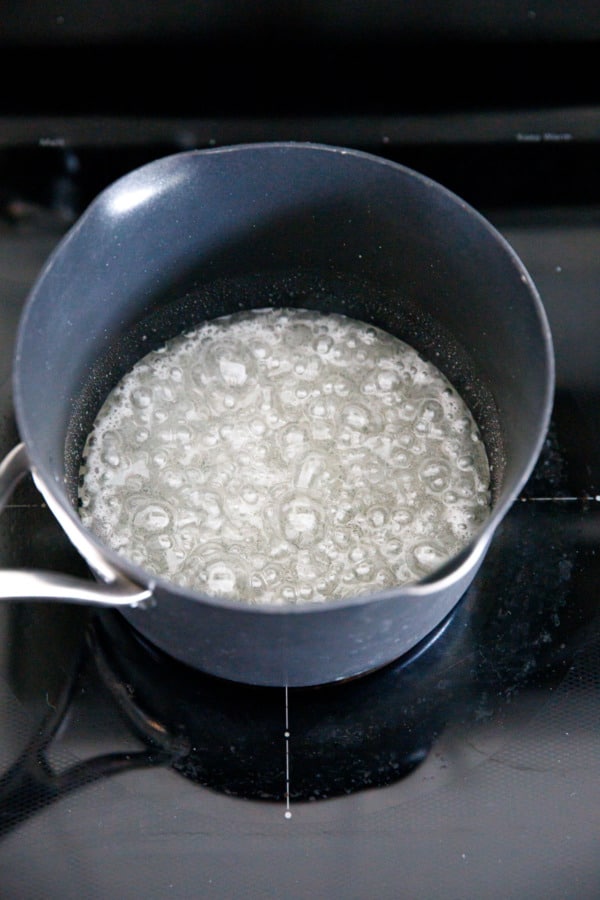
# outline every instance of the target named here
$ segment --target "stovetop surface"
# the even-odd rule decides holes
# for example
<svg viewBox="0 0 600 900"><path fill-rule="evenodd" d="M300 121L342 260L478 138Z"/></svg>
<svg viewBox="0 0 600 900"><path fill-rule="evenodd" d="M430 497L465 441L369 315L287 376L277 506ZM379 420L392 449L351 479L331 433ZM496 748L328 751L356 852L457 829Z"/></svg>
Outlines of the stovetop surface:
<svg viewBox="0 0 600 900"><path fill-rule="evenodd" d="M537 132L540 114L523 115L513 141L452 146L382 140L375 149L431 174L475 204L509 240L534 277L549 317L556 350L557 390L549 436L533 476L499 529L477 578L450 617L413 653L377 673L337 686L306 689L256 689L222 682L173 663L132 635L116 615L41 603L4 603L0 609L0 894L1 898L311 896L450 898L592 898L600 895L597 841L600 822L600 435L598 418L600 322L600 208L597 183L590 178L592 146L543 137L569 133L572 123ZM66 121L0 121L4 149L0 161L0 448L3 454L18 440L12 410L10 371L15 328L28 290L49 252L102 184L151 157L182 147L162 138L185 130L181 123L153 121L161 140L146 147L141 123ZM20 487L0 519L0 559L3 566L44 566L83 575L86 571L28 480ZM315 141L336 135L352 146L351 126L320 120L309 129ZM209 124L186 121L188 144ZM249 132L222 121L219 125L234 141ZM252 137L279 137L264 120ZM434 130L439 121L423 120L410 127ZM495 117L495 127L513 129L515 121ZM20 139L12 144L10 124L18 126ZM558 179L568 169L571 192ZM543 180L555 187L543 198ZM374 123L361 120L364 136Z"/></svg>

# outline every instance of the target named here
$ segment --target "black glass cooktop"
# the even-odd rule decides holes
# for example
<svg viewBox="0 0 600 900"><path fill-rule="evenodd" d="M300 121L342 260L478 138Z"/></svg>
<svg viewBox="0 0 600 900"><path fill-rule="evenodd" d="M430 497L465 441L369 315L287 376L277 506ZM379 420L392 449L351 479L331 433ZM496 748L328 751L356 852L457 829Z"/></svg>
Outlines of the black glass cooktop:
<svg viewBox="0 0 600 900"><path fill-rule="evenodd" d="M600 820L600 432L597 408L600 400L600 208L580 190L568 204L560 191L545 203L518 188L536 182L535 155L513 156L513 193L479 192L490 157L467 148L473 180L454 147L445 170L440 153L412 148L403 160L461 191L497 225L522 258L538 285L554 333L558 387L548 439L531 479L503 523L472 586L446 621L410 654L379 672L338 685L304 689L257 689L220 681L175 663L131 633L119 616L59 604L2 602L0 606L0 897L5 898L263 897L426 898L592 898L600 895L597 849ZM15 329L27 290L51 249L101 184L138 162L141 152L69 148L37 142L11 148L0 159L0 451L5 454L16 441L9 372ZM38 566L85 575L84 567L28 480L16 491L0 520L0 557L3 567ZM565 158L542 147L544 166L557 176ZM500 148L489 149L497 168Z"/></svg>

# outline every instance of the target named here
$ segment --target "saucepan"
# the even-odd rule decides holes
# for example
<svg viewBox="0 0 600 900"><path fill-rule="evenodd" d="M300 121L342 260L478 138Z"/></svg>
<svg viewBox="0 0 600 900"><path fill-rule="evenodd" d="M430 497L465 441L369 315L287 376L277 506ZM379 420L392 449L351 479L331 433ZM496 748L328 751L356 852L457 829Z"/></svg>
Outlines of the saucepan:
<svg viewBox="0 0 600 900"><path fill-rule="evenodd" d="M141 637L170 657L214 676L261 686L305 686L333 682L367 673L403 656L439 627L471 585L499 526L533 471L547 434L554 390L553 348L547 318L533 280L513 249L484 216L446 187L396 162L357 150L309 143L278 142L189 151L162 157L120 178L93 201L46 261L26 301L18 331L14 361L14 406L21 441L5 459L0 473L0 496L4 503L15 483L28 472L67 536L89 566L90 579L43 571L5 570L0 577L0 596L6 600L77 602L115 609ZM493 478L490 515L467 546L421 581L327 603L274 606L253 605L192 590L155 576L116 552L83 525L76 506L79 469L85 438L105 397L136 360L171 337L208 319L264 306L306 308L345 315L373 324L404 340L437 365L468 403L483 436Z"/></svg>

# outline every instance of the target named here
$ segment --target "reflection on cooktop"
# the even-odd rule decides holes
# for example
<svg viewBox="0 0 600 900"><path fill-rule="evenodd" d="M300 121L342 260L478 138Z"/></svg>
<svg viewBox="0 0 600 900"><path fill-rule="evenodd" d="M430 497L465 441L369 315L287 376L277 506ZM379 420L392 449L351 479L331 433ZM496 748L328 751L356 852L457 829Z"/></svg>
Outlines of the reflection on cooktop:
<svg viewBox="0 0 600 900"><path fill-rule="evenodd" d="M440 628L406 657L374 673L342 683L311 688L253 688L206 676L172 660L137 636L117 613L101 613L90 632L90 644L99 673L132 727L142 737L158 727L190 747L171 764L178 772L197 783L237 797L283 801L318 800L389 784L406 776L424 760L447 723L489 716L523 684L560 677L566 663L565 632L580 626L581 612L574 623L566 610L572 572L556 542L548 542L544 555L539 555L539 527L554 532L562 526L548 518L538 504L519 503L491 549L489 559L470 590Z"/></svg>

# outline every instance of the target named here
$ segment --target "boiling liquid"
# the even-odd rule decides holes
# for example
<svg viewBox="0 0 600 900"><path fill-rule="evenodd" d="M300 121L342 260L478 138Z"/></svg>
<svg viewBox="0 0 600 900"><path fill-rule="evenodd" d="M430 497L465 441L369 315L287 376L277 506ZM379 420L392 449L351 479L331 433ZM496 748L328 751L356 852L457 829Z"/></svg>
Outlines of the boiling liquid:
<svg viewBox="0 0 600 900"><path fill-rule="evenodd" d="M301 310L264 309L216 319L174 339L139 361L105 401L86 443L80 490L81 520L117 551L149 572L195 590L257 604L287 604L324 602L413 582L434 571L471 539L489 513L489 466L479 431L466 405L439 370L403 342L381 330L346 317Z"/></svg>

